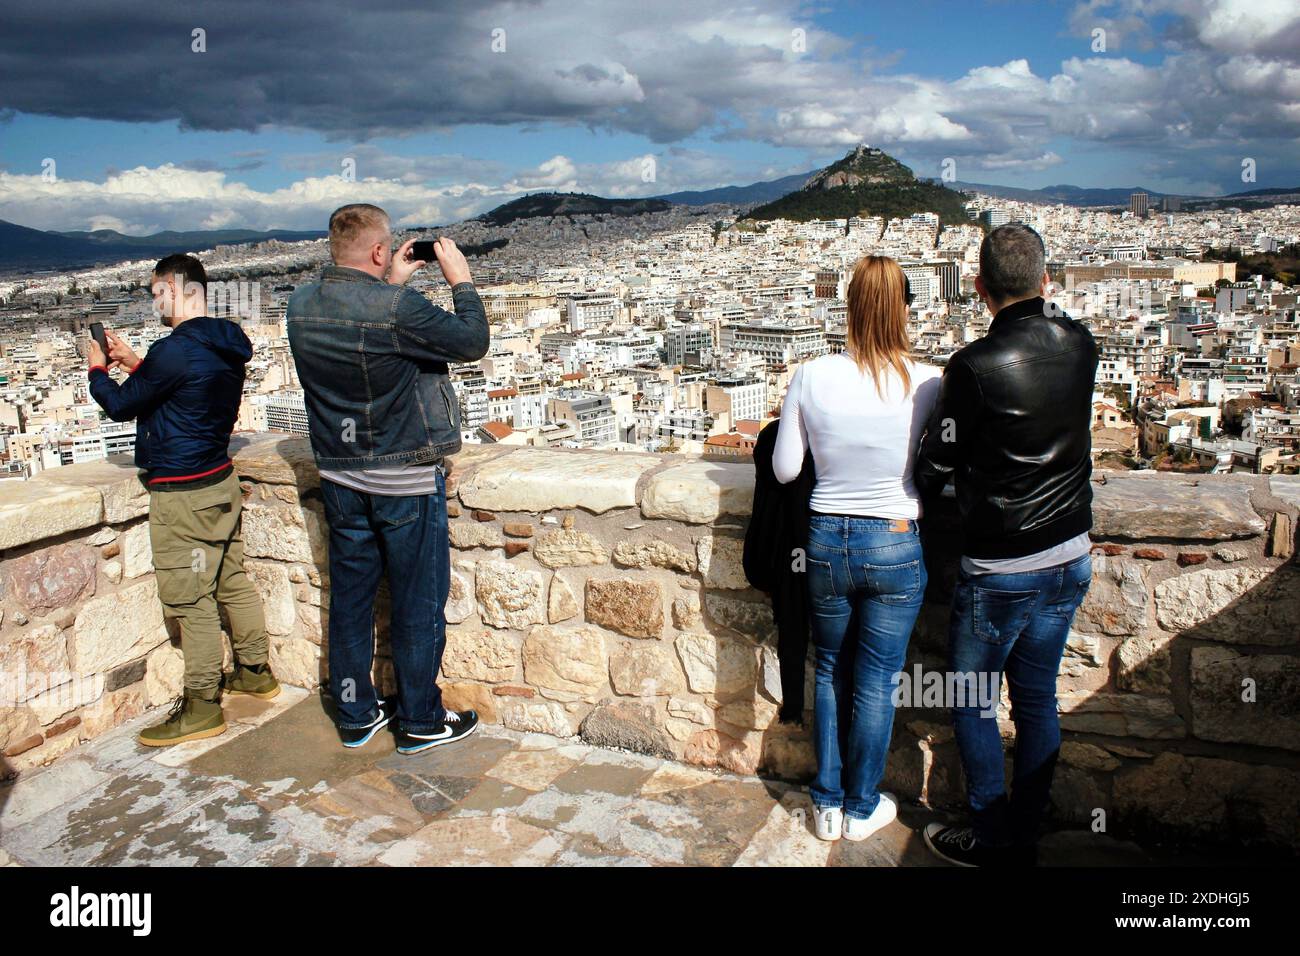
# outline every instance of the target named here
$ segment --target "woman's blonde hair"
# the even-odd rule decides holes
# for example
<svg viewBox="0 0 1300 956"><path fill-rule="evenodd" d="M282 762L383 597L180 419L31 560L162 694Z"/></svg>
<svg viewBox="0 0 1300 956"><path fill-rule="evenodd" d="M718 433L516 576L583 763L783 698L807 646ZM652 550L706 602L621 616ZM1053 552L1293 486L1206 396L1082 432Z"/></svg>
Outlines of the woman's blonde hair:
<svg viewBox="0 0 1300 956"><path fill-rule="evenodd" d="M846 353L854 360L860 371L869 372L874 378L878 394L883 394L880 381L888 368L895 370L902 381L905 395L912 389L908 362L911 346L907 330L908 306L904 299L906 280L903 272L896 261L888 256L864 256L855 266L846 295L848 309Z"/></svg>

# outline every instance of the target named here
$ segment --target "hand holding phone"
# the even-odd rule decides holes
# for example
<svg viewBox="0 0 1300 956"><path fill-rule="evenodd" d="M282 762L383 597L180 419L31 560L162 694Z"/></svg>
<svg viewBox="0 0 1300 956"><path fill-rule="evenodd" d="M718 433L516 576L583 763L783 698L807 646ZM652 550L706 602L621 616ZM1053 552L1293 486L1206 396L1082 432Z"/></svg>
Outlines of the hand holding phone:
<svg viewBox="0 0 1300 956"><path fill-rule="evenodd" d="M91 323L90 332L91 337L85 352L89 371L99 367L107 369L110 361L107 354L106 343L101 323Z"/></svg>
<svg viewBox="0 0 1300 956"><path fill-rule="evenodd" d="M104 356L107 357L109 353L109 347L105 333L104 327L101 322L96 321L90 323L89 330L92 337L99 347Z"/></svg>
<svg viewBox="0 0 1300 956"><path fill-rule="evenodd" d="M115 363L120 365L130 372L134 371L139 365L141 360L125 341L111 330L104 330L108 345L107 355Z"/></svg>
<svg viewBox="0 0 1300 956"><path fill-rule="evenodd" d="M468 282L472 280L467 260L453 240L447 237L441 237L430 245L449 285L454 286L462 282Z"/></svg>

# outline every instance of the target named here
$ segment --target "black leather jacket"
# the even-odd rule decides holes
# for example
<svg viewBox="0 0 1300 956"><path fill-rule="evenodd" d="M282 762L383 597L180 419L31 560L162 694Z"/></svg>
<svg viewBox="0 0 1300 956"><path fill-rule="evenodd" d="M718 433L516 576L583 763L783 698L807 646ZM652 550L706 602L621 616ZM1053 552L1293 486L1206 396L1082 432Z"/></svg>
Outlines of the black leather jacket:
<svg viewBox="0 0 1300 956"><path fill-rule="evenodd" d="M977 558L1021 557L1057 545L1091 528L1091 404L1098 354L1092 334L1081 324L1035 298L1008 305L997 313L986 336L955 353L946 366L941 392L919 452L913 478L923 498L936 496L953 476L965 537L965 555Z"/></svg>

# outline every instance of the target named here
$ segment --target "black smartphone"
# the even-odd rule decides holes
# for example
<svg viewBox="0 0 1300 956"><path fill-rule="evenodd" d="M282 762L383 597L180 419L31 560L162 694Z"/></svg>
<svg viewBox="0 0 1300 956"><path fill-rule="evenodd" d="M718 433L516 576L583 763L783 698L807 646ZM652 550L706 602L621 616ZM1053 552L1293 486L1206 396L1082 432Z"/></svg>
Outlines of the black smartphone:
<svg viewBox="0 0 1300 956"><path fill-rule="evenodd" d="M436 262L436 256L434 250L434 241L417 241L410 247L410 259L413 261L423 261L431 263Z"/></svg>
<svg viewBox="0 0 1300 956"><path fill-rule="evenodd" d="M89 330L91 335L99 346L107 359L109 350L104 328L101 322L97 321L90 323Z"/></svg>

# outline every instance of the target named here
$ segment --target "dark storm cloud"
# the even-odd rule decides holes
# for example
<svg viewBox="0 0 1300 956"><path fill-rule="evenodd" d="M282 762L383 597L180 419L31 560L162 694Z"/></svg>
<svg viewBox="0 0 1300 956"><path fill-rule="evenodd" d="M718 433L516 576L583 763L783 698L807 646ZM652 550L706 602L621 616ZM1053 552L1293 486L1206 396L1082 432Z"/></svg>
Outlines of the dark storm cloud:
<svg viewBox="0 0 1300 956"><path fill-rule="evenodd" d="M99 0L76 0L66 3L29 5L13 13L0 39L0 61L7 79L0 91L0 107L63 117L89 117L132 122L178 120L185 128L252 131L266 124L311 129L333 138L368 137L467 123L575 122L639 131L660 139L677 137L712 119L718 106L666 89L663 102L648 102L647 92L622 63L639 55L623 41L610 38L614 25L597 14L586 22L558 23L533 2L491 6L480 2L394 3L380 8L333 0L310 4L222 1L198 6L167 4L131 7ZM192 51L194 29L205 30L206 53ZM492 51L494 36L506 44L503 52Z"/></svg>

